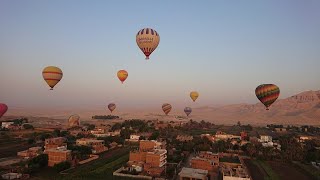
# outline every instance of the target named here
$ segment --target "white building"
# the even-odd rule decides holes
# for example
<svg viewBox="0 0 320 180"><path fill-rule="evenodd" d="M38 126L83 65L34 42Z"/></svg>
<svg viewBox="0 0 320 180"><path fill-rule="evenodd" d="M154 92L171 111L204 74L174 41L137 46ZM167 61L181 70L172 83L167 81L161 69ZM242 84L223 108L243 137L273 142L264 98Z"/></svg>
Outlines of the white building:
<svg viewBox="0 0 320 180"><path fill-rule="evenodd" d="M139 141L140 137L139 135L130 135L130 141Z"/></svg>
<svg viewBox="0 0 320 180"><path fill-rule="evenodd" d="M260 138L260 142L266 142L264 143L271 142L272 142L272 137L267 135L261 135Z"/></svg>
<svg viewBox="0 0 320 180"><path fill-rule="evenodd" d="M14 124L14 122L2 122L2 126L0 127L8 129L10 125Z"/></svg>
<svg viewBox="0 0 320 180"><path fill-rule="evenodd" d="M8 179L9 180L18 179L22 178L23 175L20 173L7 173L2 175L1 174L2 179Z"/></svg>

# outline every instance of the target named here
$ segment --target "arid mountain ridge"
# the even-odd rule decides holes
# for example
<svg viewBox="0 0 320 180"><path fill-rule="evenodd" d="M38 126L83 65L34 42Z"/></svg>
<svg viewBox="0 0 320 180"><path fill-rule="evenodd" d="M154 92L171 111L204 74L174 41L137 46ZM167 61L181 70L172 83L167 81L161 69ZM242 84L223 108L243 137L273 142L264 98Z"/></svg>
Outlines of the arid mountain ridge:
<svg viewBox="0 0 320 180"><path fill-rule="evenodd" d="M306 91L284 99L279 99L269 108L271 109L267 111L262 103L250 104L237 104L214 107L209 106L194 108L190 116L182 119L186 120L191 119L201 121L199 120L204 120L212 122L216 124L226 124L224 125L236 124L239 120L242 124L263 125L269 124L300 125L313 125L320 126L320 90L318 91ZM3 117L2 120L12 119L16 117L27 117L31 120L38 121L44 121L57 119L66 121L70 115L70 111L65 110L63 111L59 110L53 111L39 111L18 108L20 109L11 109L6 117ZM167 116L162 113L161 110L156 111L152 110L147 110L144 112L134 112L136 111L128 112L115 112L116 115L120 116L123 120L136 118L150 120L181 120L181 116L184 116L183 111L173 108L173 111ZM109 113L104 109L98 109L92 110L88 109L85 111L80 111L76 114L79 114L82 121L90 121L92 115L103 114Z"/></svg>
<svg viewBox="0 0 320 180"><path fill-rule="evenodd" d="M269 111L265 110L265 108L262 103L250 104L240 104L230 105L219 107L201 107L196 109L196 114L205 114L210 117L216 119L220 123L219 119L223 119L226 124L235 123L235 120L238 120L244 123L257 124L267 124L271 123L286 124L297 124L302 125L306 124L315 125L320 125L320 91L306 91L290 97L283 99L279 99L271 106Z"/></svg>

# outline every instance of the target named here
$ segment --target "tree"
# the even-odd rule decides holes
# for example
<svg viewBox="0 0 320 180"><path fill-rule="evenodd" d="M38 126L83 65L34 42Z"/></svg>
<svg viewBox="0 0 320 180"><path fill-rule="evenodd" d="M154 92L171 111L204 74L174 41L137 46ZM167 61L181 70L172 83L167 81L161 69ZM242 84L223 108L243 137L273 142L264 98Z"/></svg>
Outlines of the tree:
<svg viewBox="0 0 320 180"><path fill-rule="evenodd" d="M64 162L61 162L57 164L55 164L53 168L58 172L60 172L64 170L69 169L71 167L71 163L67 161L62 161Z"/></svg>
<svg viewBox="0 0 320 180"><path fill-rule="evenodd" d="M68 146L68 149L72 151L73 153L74 151L74 156L75 154L78 158L83 159L87 158L89 154L90 155L92 152L92 148L87 146L77 146L79 145L74 146L70 145L72 146Z"/></svg>
<svg viewBox="0 0 320 180"><path fill-rule="evenodd" d="M120 136L125 139L129 139L131 134L133 133L133 131L129 129L122 129L120 133Z"/></svg>
<svg viewBox="0 0 320 180"><path fill-rule="evenodd" d="M46 154L42 154L32 159L28 162L28 170L27 170L29 173L37 171L42 168L47 166L48 162L48 155Z"/></svg>
<svg viewBox="0 0 320 180"><path fill-rule="evenodd" d="M149 140L155 140L159 137L160 133L159 131L154 131L150 137L149 136Z"/></svg>
<svg viewBox="0 0 320 180"><path fill-rule="evenodd" d="M240 128L241 124L239 120L237 123L237 127L238 125Z"/></svg>
<svg viewBox="0 0 320 180"><path fill-rule="evenodd" d="M116 123L112 126L111 130L114 131L122 128L122 127L121 123Z"/></svg>
<svg viewBox="0 0 320 180"><path fill-rule="evenodd" d="M60 130L58 129L54 129L53 134L55 137L60 137Z"/></svg>
<svg viewBox="0 0 320 180"><path fill-rule="evenodd" d="M30 124L23 124L23 128L26 129L32 129L33 131L34 127Z"/></svg>
<svg viewBox="0 0 320 180"><path fill-rule="evenodd" d="M32 138L30 138L27 140L28 144L32 144L36 141Z"/></svg>
<svg viewBox="0 0 320 180"><path fill-rule="evenodd" d="M89 124L87 130L91 130L95 129L95 125L93 124Z"/></svg>
<svg viewBox="0 0 320 180"><path fill-rule="evenodd" d="M290 161L300 161L304 159L305 155L305 154L304 150L302 146L294 137L287 136L283 136L279 138L281 146L281 158L282 156L283 160Z"/></svg>
<svg viewBox="0 0 320 180"><path fill-rule="evenodd" d="M247 154L251 157L254 157L256 155L257 151L256 147L254 147L256 146L250 143L246 145L246 150Z"/></svg>

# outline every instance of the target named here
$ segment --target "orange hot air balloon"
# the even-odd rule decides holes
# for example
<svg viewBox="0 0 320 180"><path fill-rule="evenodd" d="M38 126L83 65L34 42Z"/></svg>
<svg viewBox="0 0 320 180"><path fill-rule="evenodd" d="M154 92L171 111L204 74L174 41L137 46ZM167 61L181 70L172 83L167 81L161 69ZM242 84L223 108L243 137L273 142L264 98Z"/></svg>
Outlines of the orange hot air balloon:
<svg viewBox="0 0 320 180"><path fill-rule="evenodd" d="M49 66L45 68L44 69L42 73L43 77L46 82L51 88L50 90L53 90L54 86L62 79L63 75L63 73L60 68L53 66Z"/></svg>
<svg viewBox="0 0 320 180"><path fill-rule="evenodd" d="M136 42L139 47L144 54L145 54L147 60L148 59L151 54L157 47L160 41L160 37L158 33L154 30L150 28L144 28L139 31L136 36Z"/></svg>
<svg viewBox="0 0 320 180"><path fill-rule="evenodd" d="M8 108L8 106L6 104L0 103L0 118L7 112Z"/></svg>
<svg viewBox="0 0 320 180"><path fill-rule="evenodd" d="M171 111L172 107L170 104L166 103L165 102L162 106L162 108L165 114L168 115L169 112Z"/></svg>
<svg viewBox="0 0 320 180"><path fill-rule="evenodd" d="M128 72L124 70L119 70L117 74L117 75L119 79L122 83L126 80L128 76Z"/></svg>
<svg viewBox="0 0 320 180"><path fill-rule="evenodd" d="M191 99L195 102L195 100L199 97L199 93L195 91L192 91L190 94Z"/></svg>

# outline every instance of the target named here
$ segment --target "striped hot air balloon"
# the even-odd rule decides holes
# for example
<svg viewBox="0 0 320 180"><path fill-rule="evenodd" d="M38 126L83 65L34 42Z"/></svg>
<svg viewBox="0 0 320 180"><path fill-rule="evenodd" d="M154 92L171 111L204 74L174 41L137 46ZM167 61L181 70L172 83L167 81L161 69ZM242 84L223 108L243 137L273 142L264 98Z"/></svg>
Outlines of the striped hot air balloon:
<svg viewBox="0 0 320 180"><path fill-rule="evenodd" d="M276 101L280 94L280 90L279 87L273 84L261 84L255 89L255 93L258 99L265 105L267 111L268 109L269 111L269 107Z"/></svg>
<svg viewBox="0 0 320 180"><path fill-rule="evenodd" d="M199 97L199 93L195 91L192 91L190 94L191 99L195 102L195 100Z"/></svg>
<svg viewBox="0 0 320 180"><path fill-rule="evenodd" d="M8 106L6 104L0 103L0 118L7 112L8 108Z"/></svg>
<svg viewBox="0 0 320 180"><path fill-rule="evenodd" d="M171 111L172 107L170 104L166 103L165 103L162 105L162 109L167 116L170 111Z"/></svg>
<svg viewBox="0 0 320 180"><path fill-rule="evenodd" d="M80 116L76 114L72 115L71 115L68 120L68 123L69 127L75 127L80 126Z"/></svg>
<svg viewBox="0 0 320 180"><path fill-rule="evenodd" d="M46 82L51 88L50 90L53 90L54 86L62 79L63 75L63 74L60 68L53 66L49 66L45 68L44 69L42 73L43 77Z"/></svg>
<svg viewBox="0 0 320 180"><path fill-rule="evenodd" d="M184 109L184 113L185 112L188 117L189 115L192 111L193 110L189 107L185 107Z"/></svg>
<svg viewBox="0 0 320 180"><path fill-rule="evenodd" d="M126 80L128 76L128 72L125 70L119 70L117 73L117 75L119 79L122 83Z"/></svg>
<svg viewBox="0 0 320 180"><path fill-rule="evenodd" d="M108 106L108 108L112 114L113 110L115 110L116 106L114 103L110 103Z"/></svg>
<svg viewBox="0 0 320 180"><path fill-rule="evenodd" d="M145 54L147 60L148 59L151 54L157 47L160 41L160 37L158 33L154 30L150 28L144 28L139 31L136 36L136 42L139 47L144 54Z"/></svg>

